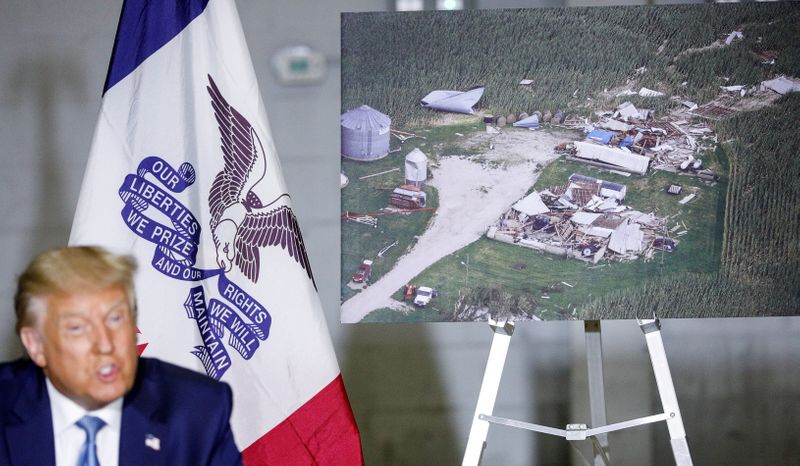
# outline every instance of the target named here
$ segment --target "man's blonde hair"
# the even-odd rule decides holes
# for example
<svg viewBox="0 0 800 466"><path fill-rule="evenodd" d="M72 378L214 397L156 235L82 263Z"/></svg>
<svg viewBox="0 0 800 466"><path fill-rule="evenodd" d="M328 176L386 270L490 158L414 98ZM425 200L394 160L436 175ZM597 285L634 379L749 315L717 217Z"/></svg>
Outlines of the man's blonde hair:
<svg viewBox="0 0 800 466"><path fill-rule="evenodd" d="M14 303L16 315L16 330L18 335L22 327L33 326L40 315L45 311L44 300L49 296L74 292L101 291L120 286L125 290L132 316L135 320L135 302L133 277L136 270L136 260L131 256L114 254L101 247L91 246L78 246L48 250L35 257L18 279Z"/></svg>

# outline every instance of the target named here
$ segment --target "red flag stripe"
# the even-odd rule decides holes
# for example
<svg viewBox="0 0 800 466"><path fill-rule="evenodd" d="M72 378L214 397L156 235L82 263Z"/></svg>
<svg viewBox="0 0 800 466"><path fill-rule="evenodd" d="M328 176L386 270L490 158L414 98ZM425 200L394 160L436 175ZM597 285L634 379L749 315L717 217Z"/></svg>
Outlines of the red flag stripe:
<svg viewBox="0 0 800 466"><path fill-rule="evenodd" d="M249 466L266 465L290 466L295 465L363 465L361 446L356 424L349 403L341 375L339 375L327 386L278 425L256 441L242 452L245 465Z"/></svg>

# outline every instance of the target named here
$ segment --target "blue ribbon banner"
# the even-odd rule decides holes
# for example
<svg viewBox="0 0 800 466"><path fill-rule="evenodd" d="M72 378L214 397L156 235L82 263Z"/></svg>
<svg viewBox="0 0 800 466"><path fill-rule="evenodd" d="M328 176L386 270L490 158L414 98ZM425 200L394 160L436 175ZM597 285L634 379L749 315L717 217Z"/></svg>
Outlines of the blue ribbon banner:
<svg viewBox="0 0 800 466"><path fill-rule="evenodd" d="M201 232L200 224L190 210L169 193L180 193L193 184L196 178L194 167L186 161L176 170L167 162L156 156L150 156L141 161L136 174L128 174L119 190L119 195L125 204L121 212L124 222L134 234L156 245L151 265L159 272L174 279L195 282L218 276L217 291L228 303L216 299L206 300L203 286L192 287L184 304L188 317L195 320L204 343L190 352L200 359L209 376L219 379L231 365L230 358L222 342L225 329L229 332L228 344L247 361L256 353L260 343L268 338L271 325L271 315L260 303L227 277L222 269L200 269L195 267ZM144 214L149 207L153 207L170 221L168 226ZM146 175L151 175L159 184L148 181Z"/></svg>

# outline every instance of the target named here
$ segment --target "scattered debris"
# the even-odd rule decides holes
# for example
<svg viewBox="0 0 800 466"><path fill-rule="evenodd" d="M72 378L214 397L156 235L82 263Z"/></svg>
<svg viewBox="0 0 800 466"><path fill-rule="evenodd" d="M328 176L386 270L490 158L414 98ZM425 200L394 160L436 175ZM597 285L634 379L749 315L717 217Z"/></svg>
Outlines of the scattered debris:
<svg viewBox="0 0 800 466"><path fill-rule="evenodd" d="M660 97L666 95L662 92L661 92L642 87L638 93L639 96L646 97Z"/></svg>
<svg viewBox="0 0 800 466"><path fill-rule="evenodd" d="M553 186L539 192L532 192L517 202L494 223L487 231L488 238L541 251L554 256L577 259L590 264L596 264L603 258L610 260L633 260L650 250L658 232L664 231L667 219L660 218L651 213L642 213L622 204L627 190L624 185L609 182L578 174L572 174L565 185Z"/></svg>
<svg viewBox="0 0 800 466"><path fill-rule="evenodd" d="M727 36L724 42L726 44L724 45L729 45L735 40L739 40L743 39L744 35L741 31L734 31L727 35Z"/></svg>
<svg viewBox="0 0 800 466"><path fill-rule="evenodd" d="M631 102L627 101L619 105L613 115L614 118L620 118L625 121L632 120L645 120L648 118L651 111L649 110L640 110L635 107Z"/></svg>
<svg viewBox="0 0 800 466"><path fill-rule="evenodd" d="M800 80L793 78L788 78L784 76L779 76L779 77L769 80L761 82L761 89L764 90L768 89L777 93L783 95L793 92L800 92Z"/></svg>
<svg viewBox="0 0 800 466"><path fill-rule="evenodd" d="M679 195L682 190L682 185L672 184L667 187L666 191L668 194L675 195Z"/></svg>
<svg viewBox="0 0 800 466"><path fill-rule="evenodd" d="M400 168L394 168L392 169L373 174L363 176L358 178L360 180L366 179L372 177L381 175L396 171L400 171Z"/></svg>
<svg viewBox="0 0 800 466"><path fill-rule="evenodd" d="M362 214L354 214L349 212L345 212L342 216L342 219L359 223L377 228L377 218L373 216Z"/></svg>
<svg viewBox="0 0 800 466"><path fill-rule="evenodd" d="M755 52L753 53L756 58L762 63L760 64L769 65L774 65L775 61L778 56L778 52L771 50L764 50L766 51Z"/></svg>
<svg viewBox="0 0 800 466"><path fill-rule="evenodd" d="M414 133L405 132L398 130L393 129L390 130L391 134L397 138L401 143L401 144L407 140L413 138L428 139L424 136L421 136Z"/></svg>
<svg viewBox="0 0 800 466"><path fill-rule="evenodd" d="M383 257L384 254L390 249L398 244L398 241L396 241L392 243L380 250L377 255L379 257Z"/></svg>
<svg viewBox="0 0 800 466"><path fill-rule="evenodd" d="M676 247L676 243L674 240L664 237L656 237L653 243L653 248L659 250L669 252L673 252Z"/></svg>
<svg viewBox="0 0 800 466"><path fill-rule="evenodd" d="M535 129L535 128L539 128L539 115L535 114L533 115L515 122L513 124L514 127L519 127Z"/></svg>
<svg viewBox="0 0 800 466"><path fill-rule="evenodd" d="M680 204L685 205L696 197L696 194L690 194L686 196L679 201Z"/></svg>

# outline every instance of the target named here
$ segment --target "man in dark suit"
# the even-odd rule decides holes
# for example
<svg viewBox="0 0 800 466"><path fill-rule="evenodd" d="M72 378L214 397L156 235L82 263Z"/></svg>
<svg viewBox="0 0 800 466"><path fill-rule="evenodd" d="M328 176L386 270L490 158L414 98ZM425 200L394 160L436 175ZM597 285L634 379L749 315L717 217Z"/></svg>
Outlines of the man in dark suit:
<svg viewBox="0 0 800 466"><path fill-rule="evenodd" d="M153 359L137 358L133 275L136 265L131 257L115 255L97 247L71 247L46 252L37 257L19 278L15 304L17 331L30 359L0 364L0 464L25 465L72 465L241 464L241 456L234 442L229 421L232 404L231 390L227 385L182 368Z"/></svg>

